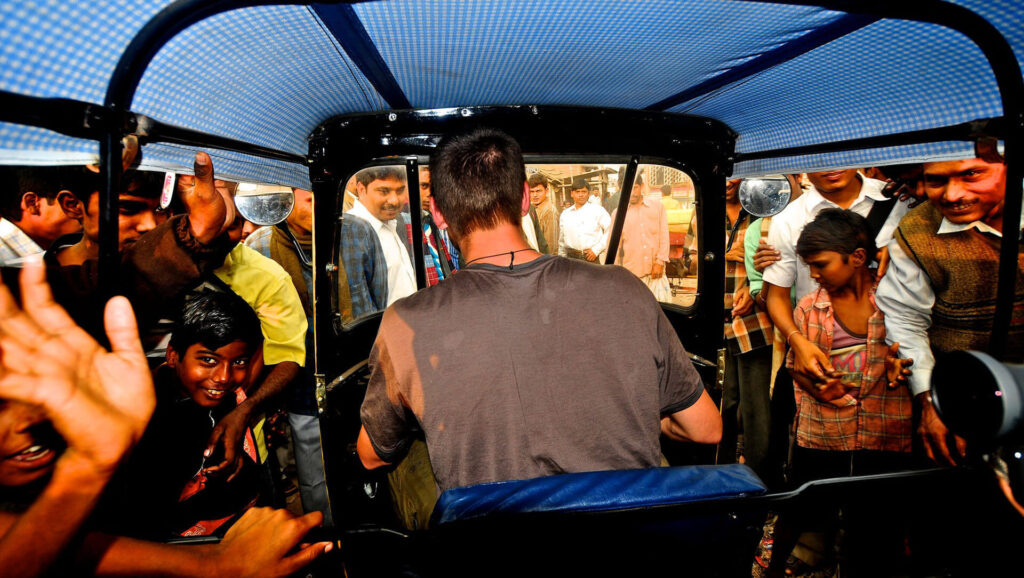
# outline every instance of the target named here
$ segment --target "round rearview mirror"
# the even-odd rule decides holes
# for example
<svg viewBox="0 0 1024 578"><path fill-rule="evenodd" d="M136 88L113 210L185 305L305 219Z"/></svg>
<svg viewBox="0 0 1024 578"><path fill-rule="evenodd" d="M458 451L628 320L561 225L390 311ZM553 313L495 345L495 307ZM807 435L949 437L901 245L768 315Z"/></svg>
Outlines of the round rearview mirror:
<svg viewBox="0 0 1024 578"><path fill-rule="evenodd" d="M275 225L285 220L290 214L294 205L294 195L290 189L279 187L248 185L239 185L239 187L234 199L236 207L243 218L259 226Z"/></svg>
<svg viewBox="0 0 1024 578"><path fill-rule="evenodd" d="M1002 363L985 353L974 351L953 351L937 358L931 381L933 402L944 424L953 432L969 440L985 445L995 443L1019 432L1024 422L1024 365Z"/></svg>
<svg viewBox="0 0 1024 578"><path fill-rule="evenodd" d="M776 215L785 208L791 197L791 189L789 183L786 179L765 178L761 179L743 179L739 186L738 194L741 205L748 213L757 217L768 217Z"/></svg>

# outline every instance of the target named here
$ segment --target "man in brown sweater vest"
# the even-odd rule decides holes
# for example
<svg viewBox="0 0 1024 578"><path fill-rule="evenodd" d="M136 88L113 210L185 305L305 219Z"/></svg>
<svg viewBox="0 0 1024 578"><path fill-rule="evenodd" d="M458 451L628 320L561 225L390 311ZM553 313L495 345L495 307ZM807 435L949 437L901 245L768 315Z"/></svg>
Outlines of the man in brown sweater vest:
<svg viewBox="0 0 1024 578"><path fill-rule="evenodd" d="M909 386L922 415L917 430L929 458L955 463L950 447L955 439L955 453L964 456L965 441L949 433L931 404L930 385L935 353L967 349L986 350L994 318L1006 177L1005 164L976 159L924 164L924 183L929 202L910 211L902 220L889 249L892 264L880 282L876 295L877 304L885 314L888 341L900 343L900 355L916 360ZM1008 358L1019 362L1024 355L1024 309L1024 282L1018 274L1013 319L1008 341ZM1018 256L1019 270L1024 263Z"/></svg>

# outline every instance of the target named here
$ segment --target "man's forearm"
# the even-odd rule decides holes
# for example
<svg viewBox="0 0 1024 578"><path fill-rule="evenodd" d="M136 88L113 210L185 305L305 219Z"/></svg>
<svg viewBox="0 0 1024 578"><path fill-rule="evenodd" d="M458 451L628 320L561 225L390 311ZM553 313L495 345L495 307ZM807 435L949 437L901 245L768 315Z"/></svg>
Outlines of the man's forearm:
<svg viewBox="0 0 1024 578"><path fill-rule="evenodd" d="M299 374L301 368L296 362L286 361L274 365L265 378L250 391L247 399L244 403L250 413L254 413L267 407L283 393L288 386Z"/></svg>
<svg viewBox="0 0 1024 578"><path fill-rule="evenodd" d="M4 576L36 576L44 573L57 558L76 533L95 505L109 477L109 473L99 473L78 465L59 462L50 483L39 497L25 513L17 517L0 538L0 567Z"/></svg>
<svg viewBox="0 0 1024 578"><path fill-rule="evenodd" d="M185 577L220 576L217 560L218 545L175 545L151 542L131 538L93 533L86 537L75 559L76 569L99 576L152 576Z"/></svg>
<svg viewBox="0 0 1024 578"><path fill-rule="evenodd" d="M793 309L792 302L789 295L789 288L776 286L768 282L764 282L762 291L767 294L766 301L769 315L772 321L781 334L786 337L787 343L791 333L798 330L793 319Z"/></svg>

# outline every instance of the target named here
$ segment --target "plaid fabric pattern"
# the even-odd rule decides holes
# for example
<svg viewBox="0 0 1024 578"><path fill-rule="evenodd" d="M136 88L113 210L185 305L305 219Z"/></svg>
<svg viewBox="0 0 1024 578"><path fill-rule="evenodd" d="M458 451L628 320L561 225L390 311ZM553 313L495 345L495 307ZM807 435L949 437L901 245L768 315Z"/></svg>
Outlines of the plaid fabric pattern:
<svg viewBox="0 0 1024 578"><path fill-rule="evenodd" d="M424 237L424 255L426 274L426 279L428 287L438 284L443 279L443 275L441 274L439 264L436 260L437 256L437 252L436 245L433 240L433 236L429 234L429 228L425 226ZM412 224L406 219L406 229L410 247L414 241L412 231Z"/></svg>
<svg viewBox="0 0 1024 578"><path fill-rule="evenodd" d="M798 415L797 422L797 442L800 446L815 449L846 451L869 450L907 452L911 450L912 428L912 402L909 390L906 386L889 389L885 373L886 352L884 316L875 303L873 289L870 298L875 311L869 319L866 344L859 352L846 348L840 351L832 351L835 317L827 290L820 288L801 299L794 310L794 320L798 329L830 357L836 369L850 371L843 380L854 384L854 388L842 398L826 403L820 402L810 395L797 393ZM787 367L793 368L794 354L790 350L786 360Z"/></svg>
<svg viewBox="0 0 1024 578"><path fill-rule="evenodd" d="M739 318L730 318L736 291L747 285L746 269L744 259L744 239L746 231L752 219L748 216L741 223L730 250L726 253L725 274L725 301L726 321L724 327L724 334L726 339L736 340L741 354L769 345L773 342L773 326L767 313L759 310L756 305L752 313ZM732 227L727 217L726 222L726 244Z"/></svg>
<svg viewBox="0 0 1024 578"><path fill-rule="evenodd" d="M26 257L43 254L43 250L31 238L12 222L6 219L0 218L0 266L10 266L21 267Z"/></svg>

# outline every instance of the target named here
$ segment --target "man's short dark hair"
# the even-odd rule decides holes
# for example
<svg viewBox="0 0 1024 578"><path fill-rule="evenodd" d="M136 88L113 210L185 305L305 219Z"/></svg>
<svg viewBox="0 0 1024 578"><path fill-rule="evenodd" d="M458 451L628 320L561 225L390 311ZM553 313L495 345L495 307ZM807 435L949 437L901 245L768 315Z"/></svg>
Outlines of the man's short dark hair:
<svg viewBox="0 0 1024 578"><path fill-rule="evenodd" d="M376 180L389 180L393 179L402 182L406 182L406 173L404 168L393 166L380 166L363 169L356 174L356 181L365 186Z"/></svg>
<svg viewBox="0 0 1024 578"><path fill-rule="evenodd" d="M214 350L237 341L245 342L254 352L263 340L259 319L253 309L243 300L235 294L227 292L208 291L187 300L175 322L174 329L169 343L170 347L183 355L188 348L197 343Z"/></svg>
<svg viewBox="0 0 1024 578"><path fill-rule="evenodd" d="M660 190L663 196L666 197L671 196L672 190L672 186L669 184L663 184Z"/></svg>
<svg viewBox="0 0 1024 578"><path fill-rule="evenodd" d="M520 146L512 137L500 131L488 128L479 128L470 132L448 136L438 146L431 158L432 186L436 206L456 236L466 235L477 229L489 229L503 223L519 225L521 221L525 167Z"/></svg>
<svg viewBox="0 0 1024 578"><path fill-rule="evenodd" d="M23 217L21 205L24 194L28 192L34 193L39 197L45 198L50 204L54 203L60 191L65 188L64 181L64 173L72 167L46 166L21 166L19 167L3 167L1 176L3 201L0 205L0 215L14 222L20 221Z"/></svg>
<svg viewBox="0 0 1024 578"><path fill-rule="evenodd" d="M531 189L538 186L544 186L546 190L549 185L549 181L543 174L538 172L538 173L531 174L527 180L528 184Z"/></svg>
<svg viewBox="0 0 1024 578"><path fill-rule="evenodd" d="M124 194L146 198L159 198L162 192L165 178L165 173L161 172L149 171L130 170L125 173L122 178L122 190Z"/></svg>
<svg viewBox="0 0 1024 578"><path fill-rule="evenodd" d="M797 242L796 251L802 259L823 251L834 251L844 255L852 254L858 248L864 249L869 260L873 260L877 251L867 220L853 211L835 208L830 208L822 211L809 223L804 228Z"/></svg>
<svg viewBox="0 0 1024 578"><path fill-rule="evenodd" d="M589 189L589 185L585 179L581 178L575 178L572 180L571 189L569 190L574 191L580 189Z"/></svg>

